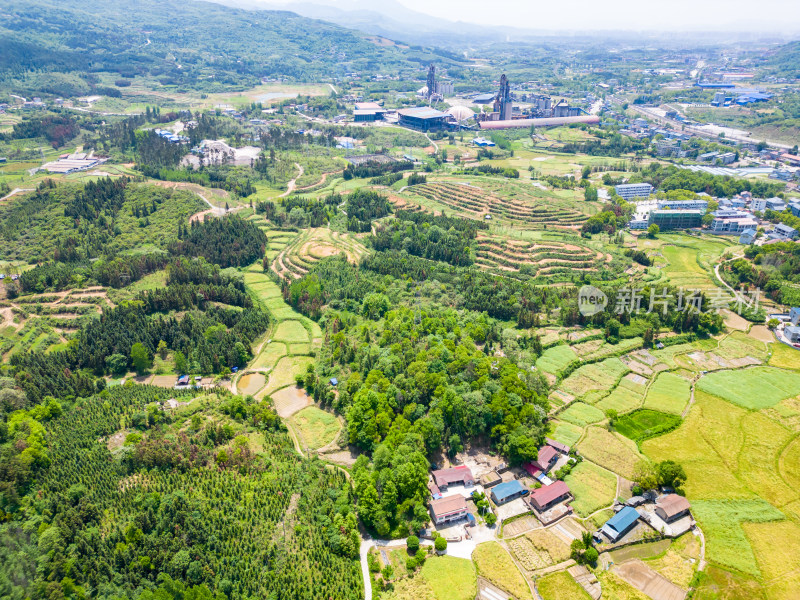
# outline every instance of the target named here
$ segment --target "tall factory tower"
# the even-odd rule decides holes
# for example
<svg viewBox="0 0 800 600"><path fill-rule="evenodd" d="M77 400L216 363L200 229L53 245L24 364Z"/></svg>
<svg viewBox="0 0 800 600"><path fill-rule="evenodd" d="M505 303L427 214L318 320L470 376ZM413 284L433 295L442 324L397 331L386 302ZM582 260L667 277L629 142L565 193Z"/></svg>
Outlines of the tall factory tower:
<svg viewBox="0 0 800 600"><path fill-rule="evenodd" d="M495 112L499 113L499 120L512 120L512 102L510 90L510 84L505 74L502 74L500 81L500 85L498 93L495 98L493 109Z"/></svg>
<svg viewBox="0 0 800 600"><path fill-rule="evenodd" d="M430 64L427 77L427 97L429 101L433 95L434 95L436 91L435 72L435 66L432 64Z"/></svg>

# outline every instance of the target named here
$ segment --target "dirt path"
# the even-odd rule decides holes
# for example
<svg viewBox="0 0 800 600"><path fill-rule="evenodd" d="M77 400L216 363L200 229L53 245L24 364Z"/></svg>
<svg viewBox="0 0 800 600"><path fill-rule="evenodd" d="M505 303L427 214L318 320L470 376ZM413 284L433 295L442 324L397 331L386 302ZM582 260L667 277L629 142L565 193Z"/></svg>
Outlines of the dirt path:
<svg viewBox="0 0 800 600"><path fill-rule="evenodd" d="M207 215L211 214L213 216L220 217L226 214L225 208L214 205L205 194L205 190L200 186L196 184L189 184L178 182L172 182L154 181L153 184L169 189L178 189L191 191L199 197L209 206L208 210L203 211L196 213L190 217L190 222L201 220ZM232 209L237 210L238 208Z"/></svg>
<svg viewBox="0 0 800 600"><path fill-rule="evenodd" d="M307 186L295 188L295 191L301 191L308 190L317 186L322 185L326 182L328 175L332 176L343 172L343 170L336 171L327 173L323 173L321 180L313 184ZM299 167L299 165L295 164Z"/></svg>
<svg viewBox="0 0 800 600"><path fill-rule="evenodd" d="M0 201L4 201L4 200L8 199L17 194L35 191L35 189L33 188L15 188L15 189L5 196L1 198L0 197Z"/></svg>
<svg viewBox="0 0 800 600"><path fill-rule="evenodd" d="M431 144L434 148L434 151L438 153L439 149L438 145L435 141L431 139L427 133L425 133L425 136L426 138Z"/></svg>
<svg viewBox="0 0 800 600"><path fill-rule="evenodd" d="M685 419L694 403L695 399L695 387L696 383L700 376L697 376L693 381L691 385L690 392L690 398L685 409L681 414L681 418Z"/></svg>
<svg viewBox="0 0 800 600"><path fill-rule="evenodd" d="M294 163L296 167L299 171L298 175L293 179L288 182L287 187L287 191L277 197L285 197L289 195L296 190L296 181L304 174L304 170L302 166L298 163Z"/></svg>
<svg viewBox="0 0 800 600"><path fill-rule="evenodd" d="M731 258L721 262L717 264L714 268L714 273L717 280L729 291L733 294L734 298L737 296L737 292L720 276L719 269L723 264L742 258L742 255L736 255Z"/></svg>

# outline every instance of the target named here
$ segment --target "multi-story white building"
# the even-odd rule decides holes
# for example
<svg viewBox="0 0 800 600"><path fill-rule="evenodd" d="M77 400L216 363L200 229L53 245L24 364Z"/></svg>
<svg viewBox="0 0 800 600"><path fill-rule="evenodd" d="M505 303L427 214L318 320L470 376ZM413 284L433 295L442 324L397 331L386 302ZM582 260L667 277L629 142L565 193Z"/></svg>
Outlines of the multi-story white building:
<svg viewBox="0 0 800 600"><path fill-rule="evenodd" d="M653 186L648 183L638 183L634 184L622 184L615 186L615 190L618 196L626 200L634 198L648 198L651 194L653 190Z"/></svg>
<svg viewBox="0 0 800 600"><path fill-rule="evenodd" d="M751 214L743 211L733 210L719 210L712 213L714 218L710 226L710 232L719 235L725 235L740 234L749 229L756 229L758 224Z"/></svg>

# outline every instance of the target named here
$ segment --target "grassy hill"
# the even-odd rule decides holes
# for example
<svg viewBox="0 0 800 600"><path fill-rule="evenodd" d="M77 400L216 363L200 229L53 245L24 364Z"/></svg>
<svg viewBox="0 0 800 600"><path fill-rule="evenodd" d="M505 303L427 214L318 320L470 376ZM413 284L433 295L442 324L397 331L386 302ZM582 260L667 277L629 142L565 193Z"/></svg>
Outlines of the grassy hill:
<svg viewBox="0 0 800 600"><path fill-rule="evenodd" d="M300 81L331 77L354 71L365 73L413 73L432 60L450 63L452 59L424 49L403 47L386 40L377 40L357 31L283 11L248 11L200 1L110 0L104 2L39 0L11 0L0 7L0 79L9 79L30 71L91 73L105 72L156 77L163 83L207 87L220 84L247 85L264 76Z"/></svg>

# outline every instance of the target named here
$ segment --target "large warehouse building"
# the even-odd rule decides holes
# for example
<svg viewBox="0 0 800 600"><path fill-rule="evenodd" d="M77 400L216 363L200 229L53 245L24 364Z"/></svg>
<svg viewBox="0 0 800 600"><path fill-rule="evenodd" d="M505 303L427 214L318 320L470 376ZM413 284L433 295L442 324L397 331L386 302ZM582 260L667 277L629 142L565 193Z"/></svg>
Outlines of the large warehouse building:
<svg viewBox="0 0 800 600"><path fill-rule="evenodd" d="M398 110L398 123L403 126L423 131L434 131L443 129L446 125L448 114L428 107L416 107Z"/></svg>

